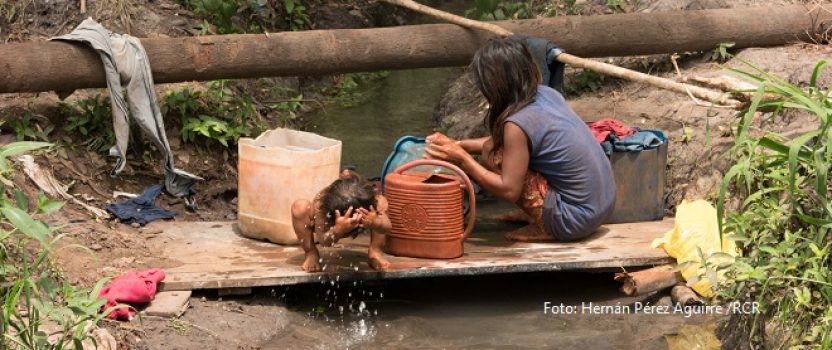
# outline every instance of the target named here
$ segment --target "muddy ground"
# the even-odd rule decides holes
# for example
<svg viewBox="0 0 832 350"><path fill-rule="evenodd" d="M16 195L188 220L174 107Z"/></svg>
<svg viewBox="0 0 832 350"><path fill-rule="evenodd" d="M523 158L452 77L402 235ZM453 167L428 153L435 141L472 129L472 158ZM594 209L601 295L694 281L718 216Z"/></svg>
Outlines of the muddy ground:
<svg viewBox="0 0 832 350"><path fill-rule="evenodd" d="M733 143L733 127L736 121L735 111L696 105L689 97L639 84L605 78L597 90L574 92L566 96L577 113L588 121L612 116L638 127L663 130L669 135L670 143L667 174L666 203L669 215L683 198L715 198L722 175L730 165L727 152ZM289 312L283 299L270 297L271 290L260 290L255 297L221 299L212 292L196 295L191 301L191 307L181 321L147 318L141 323L107 324L125 348L154 349L185 348L256 348L270 340L289 324L306 322L302 314ZM87 15L79 12L78 1L70 0L38 1L22 21L7 23L0 17L0 40L5 42L40 40L68 32L86 16L92 15L116 32L128 32L141 37L197 35L201 21L172 0L134 0L136 10L127 22L118 9L105 3L124 3L117 0L87 0ZM67 243L81 243L95 251L96 259L75 252L63 251L58 258L59 265L70 282L88 286L101 277L114 277L126 271L149 268L163 264L166 258L157 254L160 248L146 239L155 232L110 221L93 220L88 212L75 204L68 204L63 211L45 219L69 234ZM65 139L61 152L37 157L37 161L49 169L76 195L93 206L102 207L113 200L113 191L137 193L164 178L159 157L146 161L132 152L125 172L116 178L107 176L114 162L99 153L72 146L73 135L57 133L58 139ZM181 212L176 221L236 220L236 153L235 149L209 150L184 144L176 137L170 137L178 166L207 180L198 186L200 210L195 213L186 210L181 200L164 196L157 202L160 206ZM344 28L402 24L408 21L401 11L371 1L306 1L315 28ZM829 57L832 49L824 45L796 44L783 47L746 49L736 52L739 57L802 86L806 86L816 62ZM462 76L452 84L437 109L437 126L447 130L452 137L478 136L485 132L479 123L485 106L466 77ZM52 93L0 95L0 115L7 121L31 111L42 124L60 125L56 96ZM674 0L670 1L642 1L629 11L653 11L750 6L778 5L797 1ZM679 60L682 75L716 76L725 73L724 67L743 67L736 59L723 64L709 60L710 53L682 54ZM621 65L670 78L677 77L668 55L613 60ZM782 118L759 120L756 129L791 134L815 127L817 121L795 115ZM266 82L302 90L308 86L333 83L334 77L273 79ZM19 170L14 182L31 196L38 190ZM579 2L586 4L583 14L602 14L610 11L599 2ZM70 99L84 98L100 91L78 91ZM0 143L7 143L14 139L3 126ZM311 105L304 113L313 121L317 109ZM567 86L578 72L567 70ZM825 73L820 80L824 85L832 79L832 75ZM180 85L158 86L159 93ZM168 135L179 135L173 128Z"/></svg>

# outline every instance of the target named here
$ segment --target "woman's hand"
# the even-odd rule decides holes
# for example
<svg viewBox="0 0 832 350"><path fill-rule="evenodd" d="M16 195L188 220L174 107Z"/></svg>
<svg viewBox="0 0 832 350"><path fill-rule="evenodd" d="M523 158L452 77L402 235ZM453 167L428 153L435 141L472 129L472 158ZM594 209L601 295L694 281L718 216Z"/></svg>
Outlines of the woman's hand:
<svg viewBox="0 0 832 350"><path fill-rule="evenodd" d="M460 165L470 156L466 150L461 147L458 142L440 133L434 133L426 138L428 146L425 150L426 154L426 158L446 161L456 165Z"/></svg>

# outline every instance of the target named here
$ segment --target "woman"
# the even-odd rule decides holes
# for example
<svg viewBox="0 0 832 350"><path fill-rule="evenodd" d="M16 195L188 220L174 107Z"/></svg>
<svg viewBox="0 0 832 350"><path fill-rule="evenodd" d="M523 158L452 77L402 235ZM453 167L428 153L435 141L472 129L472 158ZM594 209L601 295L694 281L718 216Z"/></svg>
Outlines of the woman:
<svg viewBox="0 0 832 350"><path fill-rule="evenodd" d="M456 164L485 189L501 199L518 204L534 223L506 235L509 240L526 241L570 241L579 240L592 234L612 211L616 190L610 163L585 123L571 110L562 96L554 89L541 85L541 76L528 48L519 40L511 38L496 38L488 41L475 55L470 67L476 84L491 106L484 120L491 137L456 141L438 133L428 136L427 156ZM472 154L482 154L483 165L473 158Z"/></svg>

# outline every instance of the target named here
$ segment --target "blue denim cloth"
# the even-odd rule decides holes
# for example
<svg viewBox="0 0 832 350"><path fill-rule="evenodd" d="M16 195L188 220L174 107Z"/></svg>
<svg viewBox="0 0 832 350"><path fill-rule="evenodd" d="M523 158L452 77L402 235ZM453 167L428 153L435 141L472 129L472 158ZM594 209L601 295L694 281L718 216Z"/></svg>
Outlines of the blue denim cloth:
<svg viewBox="0 0 832 350"><path fill-rule="evenodd" d="M171 219L180 213L156 207L154 201L164 188L160 183L147 189L142 195L117 204L108 204L105 209L123 222L128 224L137 223L141 225L145 225L150 222L161 219Z"/></svg>
<svg viewBox="0 0 832 350"><path fill-rule="evenodd" d="M602 147L607 155L609 155L613 152L629 152L653 149L658 147L668 140L666 137L661 131L647 129L638 131L634 134L622 139L619 139L612 134L602 143Z"/></svg>

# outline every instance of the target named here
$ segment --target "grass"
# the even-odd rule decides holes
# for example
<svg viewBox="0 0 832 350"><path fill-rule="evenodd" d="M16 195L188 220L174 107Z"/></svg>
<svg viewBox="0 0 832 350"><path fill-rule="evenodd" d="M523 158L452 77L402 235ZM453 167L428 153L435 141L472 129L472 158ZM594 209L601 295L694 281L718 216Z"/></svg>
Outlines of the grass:
<svg viewBox="0 0 832 350"><path fill-rule="evenodd" d="M832 349L832 275L830 271L830 229L832 225L832 207L829 200L829 171L832 164L832 129L832 102L829 90L817 86L817 78L828 62L822 60L816 67L808 88L800 88L761 69L748 65L748 70L733 70L736 74L760 85L750 106L739 114L736 142L731 152L734 164L724 176L717 205L721 230L730 234L744 254L727 268L728 283L723 285L720 297L728 300L749 300L759 302L763 312L748 319L751 341L758 346L771 345L794 348ZM760 134L751 131L752 123L761 111L771 111L775 114L797 111L811 116L818 124L817 128L789 140L772 133ZM770 95L778 96L776 100L762 98Z"/></svg>
<svg viewBox="0 0 832 350"><path fill-rule="evenodd" d="M61 209L63 203L51 200L41 194L34 200L29 199L19 190L15 190L14 184L4 182L4 187L0 194L0 295L2 299L0 303L0 348L42 350L81 349L84 341L96 342L89 332L89 326L97 324L110 310L100 311L106 300L96 298L105 281L101 280L90 290L76 287L62 280L51 258L53 253L59 249L74 248L89 251L86 247L71 245L57 246L64 236L34 217L41 215L48 215ZM13 171L7 162L14 156L51 146L42 142L16 142L0 147L0 169L4 179ZM46 334L46 326L57 327L58 333ZM30 202L34 205L34 210L29 212ZM7 195L9 189L13 190L14 196Z"/></svg>

